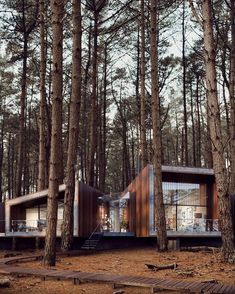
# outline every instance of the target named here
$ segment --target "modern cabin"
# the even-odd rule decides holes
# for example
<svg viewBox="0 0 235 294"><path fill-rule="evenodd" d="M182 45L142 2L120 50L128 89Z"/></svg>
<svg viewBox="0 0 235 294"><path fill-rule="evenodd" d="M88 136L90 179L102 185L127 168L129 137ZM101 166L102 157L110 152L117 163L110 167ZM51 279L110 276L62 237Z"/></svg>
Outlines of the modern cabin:
<svg viewBox="0 0 235 294"><path fill-rule="evenodd" d="M183 233L187 235L198 234L211 234L218 235L218 205L213 169L166 166L162 166L163 194L168 235L171 236ZM109 222L109 230L115 232L124 230L132 233L137 237L148 237L156 235L155 219L154 214L154 182L153 167L148 164L130 184L122 194L117 199L103 197L102 210L103 214L100 219L103 219L104 215L108 216Z"/></svg>
<svg viewBox="0 0 235 294"><path fill-rule="evenodd" d="M105 195L101 192L81 182L76 182L76 186L74 204L74 237L88 238L95 231L102 232L104 236L115 236L143 238L148 238L156 236L156 232L154 212L154 182L153 168L151 165L147 165L122 193L112 193ZM212 236L219 237L220 235L218 224L218 209L217 196L213 169L169 166L162 166L163 193L166 218L167 232L169 238L176 237L180 235L189 236ZM46 226L46 219L48 190L47 190L23 196L6 201L4 205L0 204L0 236L45 236ZM64 197L65 185L61 185L59 194L57 236L61 235L61 226L63 217Z"/></svg>
<svg viewBox="0 0 235 294"><path fill-rule="evenodd" d="M1 204L0 209L1 216L0 227L0 232L6 236L45 236L46 230L46 223L47 203L48 189L35 193L18 197L5 202L5 208ZM97 225L98 219L98 205L99 197L103 195L101 192L81 182L76 182L75 187L74 212L74 236L81 237L88 237ZM57 236L60 236L61 232L61 226L63 218L64 200L65 185L60 185L59 189L57 231Z"/></svg>

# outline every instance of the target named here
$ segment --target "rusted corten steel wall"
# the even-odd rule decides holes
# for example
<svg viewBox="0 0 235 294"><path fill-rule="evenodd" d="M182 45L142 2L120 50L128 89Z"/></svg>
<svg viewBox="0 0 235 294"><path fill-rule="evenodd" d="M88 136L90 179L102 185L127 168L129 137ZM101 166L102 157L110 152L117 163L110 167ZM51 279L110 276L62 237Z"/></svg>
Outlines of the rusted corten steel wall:
<svg viewBox="0 0 235 294"><path fill-rule="evenodd" d="M212 219L218 219L219 217L218 201L218 196L217 192L216 185L217 184L213 183L213 191L212 206L211 212L212 214Z"/></svg>
<svg viewBox="0 0 235 294"><path fill-rule="evenodd" d="M26 209L23 205L23 207L20 205L14 205L16 206L12 206L11 211L11 217L10 221L15 220L25 220L26 218Z"/></svg>
<svg viewBox="0 0 235 294"><path fill-rule="evenodd" d="M140 173L131 183L126 189L123 194L130 191L130 199L129 210L130 208L129 214L130 218L129 221L130 231L134 232L137 237L144 237L149 236L149 166L146 166Z"/></svg>
<svg viewBox="0 0 235 294"><path fill-rule="evenodd" d="M130 192L129 215L129 225L130 231L134 232L137 237L146 237L150 235L149 232L149 209L150 205L149 204L150 174L152 171L151 165L147 165L140 173L130 184L123 193L123 196L126 192ZM177 182L196 183L200 183L200 191L204 194L207 190L208 200L207 204L208 206L208 218L217 219L218 217L218 204L216 188L213 175L200 174L196 173L192 170L191 173L184 173L179 167L179 172L173 171L163 171L162 175L163 181L168 182ZM200 201L204 201L201 198Z"/></svg>
<svg viewBox="0 0 235 294"><path fill-rule="evenodd" d="M4 233L5 231L5 221L4 223L5 219L5 207L4 203L0 203L0 233Z"/></svg>
<svg viewBox="0 0 235 294"><path fill-rule="evenodd" d="M78 216L78 235L81 237L89 237L90 235L94 230L99 222L98 215L98 197L102 196L104 194L103 193L79 181L78 186L79 184L78 191L78 205L79 209Z"/></svg>
<svg viewBox="0 0 235 294"><path fill-rule="evenodd" d="M130 198L128 206L128 214L129 226L129 230L130 232L134 232L135 234L136 230L136 194L137 193L133 192L131 193L130 194Z"/></svg>

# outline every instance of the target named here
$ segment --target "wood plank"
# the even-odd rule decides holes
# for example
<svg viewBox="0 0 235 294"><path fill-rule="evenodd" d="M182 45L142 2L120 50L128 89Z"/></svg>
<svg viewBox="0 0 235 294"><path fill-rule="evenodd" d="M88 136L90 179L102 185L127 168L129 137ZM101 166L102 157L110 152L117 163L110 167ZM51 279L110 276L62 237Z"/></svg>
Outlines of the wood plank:
<svg viewBox="0 0 235 294"><path fill-rule="evenodd" d="M226 293L233 294L235 293L235 285L228 285L228 288L226 289Z"/></svg>
<svg viewBox="0 0 235 294"><path fill-rule="evenodd" d="M182 287L182 289L188 290L189 289L190 290L193 286L197 286L198 284L198 282L193 281L195 282L192 281L190 282L186 282L185 286Z"/></svg>
<svg viewBox="0 0 235 294"><path fill-rule="evenodd" d="M211 286L215 285L212 283L204 282L206 283L198 282L198 284L196 284L190 287L190 290L200 293L201 293L202 290L210 286Z"/></svg>
<svg viewBox="0 0 235 294"><path fill-rule="evenodd" d="M218 293L218 292L223 286L223 284L215 284L213 287L209 288L208 292L209 290L209 293ZM205 293L207 293L206 291Z"/></svg>
<svg viewBox="0 0 235 294"><path fill-rule="evenodd" d="M223 285L223 287L217 292L215 292L219 294L220 293L229 293L225 291L227 290L225 289L228 289L228 285ZM212 293L213 293L213 292L212 291Z"/></svg>

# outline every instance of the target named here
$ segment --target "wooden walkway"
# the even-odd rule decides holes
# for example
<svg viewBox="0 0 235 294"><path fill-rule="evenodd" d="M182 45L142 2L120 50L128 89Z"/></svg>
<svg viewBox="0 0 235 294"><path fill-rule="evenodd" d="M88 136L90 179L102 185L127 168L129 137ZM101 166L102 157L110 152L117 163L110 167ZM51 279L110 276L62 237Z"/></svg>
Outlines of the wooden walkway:
<svg viewBox="0 0 235 294"><path fill-rule="evenodd" d="M152 294L160 290L168 290L177 291L177 293L185 292L188 293L208 293L235 294L235 285L226 285L218 283L185 281L183 280L174 280L150 278L137 276L114 275L95 273L89 273L77 271L64 270L42 269L23 268L14 264L25 261L41 259L41 256L31 255L33 256L18 256L0 259L0 272L7 274L40 277L44 279L71 280L75 284L88 282L105 283L109 283L115 286L132 286L149 288Z"/></svg>

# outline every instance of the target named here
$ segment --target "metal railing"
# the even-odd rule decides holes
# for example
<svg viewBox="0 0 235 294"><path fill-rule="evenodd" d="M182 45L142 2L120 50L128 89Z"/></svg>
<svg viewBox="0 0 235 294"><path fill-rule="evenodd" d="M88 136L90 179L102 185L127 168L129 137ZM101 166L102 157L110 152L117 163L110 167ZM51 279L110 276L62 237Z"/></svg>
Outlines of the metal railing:
<svg viewBox="0 0 235 294"><path fill-rule="evenodd" d="M166 226L167 230L175 231L190 232L218 232L219 228L218 219L212 219L192 218L188 219L182 218L172 219L174 218L167 218L166 221Z"/></svg>
<svg viewBox="0 0 235 294"><path fill-rule="evenodd" d="M12 220L11 225L11 232L14 233L45 233L46 231L47 223L46 225L46 220L42 219L38 219L36 220ZM61 219L57 220L57 233L60 233L63 220L59 220Z"/></svg>

